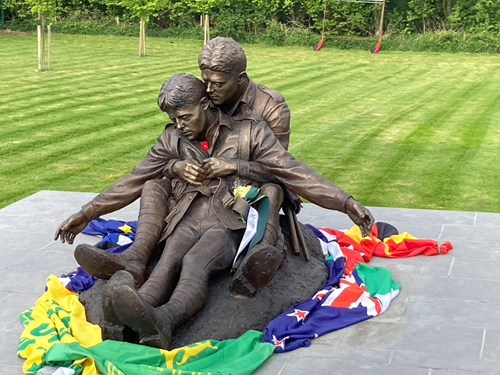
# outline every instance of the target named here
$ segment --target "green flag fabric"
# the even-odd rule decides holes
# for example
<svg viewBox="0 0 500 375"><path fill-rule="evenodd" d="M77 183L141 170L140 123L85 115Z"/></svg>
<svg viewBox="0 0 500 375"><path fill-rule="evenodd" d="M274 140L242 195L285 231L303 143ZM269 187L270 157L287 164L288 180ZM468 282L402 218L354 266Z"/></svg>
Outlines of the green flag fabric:
<svg viewBox="0 0 500 375"><path fill-rule="evenodd" d="M249 331L237 339L221 341L208 340L170 351L134 344L109 340L90 348L85 348L77 343L55 345L46 353L45 363L50 366L71 367L79 374L86 374L86 370L93 364L98 372L105 375L154 375L161 374L184 375L230 375L240 375L251 374L266 361L274 352L274 345L262 341L262 332L254 331Z"/></svg>

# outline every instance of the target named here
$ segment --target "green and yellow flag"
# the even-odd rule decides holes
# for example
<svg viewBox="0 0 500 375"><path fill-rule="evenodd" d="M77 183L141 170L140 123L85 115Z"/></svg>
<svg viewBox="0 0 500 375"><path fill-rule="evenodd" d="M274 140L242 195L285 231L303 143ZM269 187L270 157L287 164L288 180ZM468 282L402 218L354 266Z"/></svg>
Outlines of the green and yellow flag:
<svg viewBox="0 0 500 375"><path fill-rule="evenodd" d="M25 328L19 343L18 355L26 360L22 370L27 374L36 374L43 366L66 367L72 368L77 374L86 375L102 374L107 375L128 375L137 374L146 375L161 374L184 375L234 374L236 375L252 374L274 353L274 345L262 341L262 332L248 331L238 339L222 341L208 340L170 351L122 342L108 340L102 342L100 327L87 322L84 308L78 299L78 295L66 289L55 275L48 279L48 290L37 302L34 308L21 315L21 320Z"/></svg>

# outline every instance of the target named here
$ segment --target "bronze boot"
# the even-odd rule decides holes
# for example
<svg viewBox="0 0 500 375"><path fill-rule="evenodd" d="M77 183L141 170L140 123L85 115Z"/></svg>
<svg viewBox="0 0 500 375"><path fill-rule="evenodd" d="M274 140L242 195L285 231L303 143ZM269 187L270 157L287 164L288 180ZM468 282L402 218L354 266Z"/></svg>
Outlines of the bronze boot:
<svg viewBox="0 0 500 375"><path fill-rule="evenodd" d="M126 271L122 270L115 273L106 284L102 296L103 322L100 324L102 331L103 340L109 339L117 341L124 341L124 326L115 314L112 303L112 297L117 287L123 285L133 288L134 286L134 279L131 274Z"/></svg>
<svg viewBox="0 0 500 375"><path fill-rule="evenodd" d="M181 277L172 295L167 303L155 308L151 307L142 297L140 293L128 287L122 287L113 297L113 306L119 320L133 330L139 335L139 343L146 345L165 349L169 349L172 340L173 334L178 327L192 317L199 313L203 307L207 292L207 287L203 281L195 279Z"/></svg>
<svg viewBox="0 0 500 375"><path fill-rule="evenodd" d="M169 180L163 179L161 180L151 180L146 182L143 189L140 202L140 207L137 232L133 244L122 254L113 254L102 250L87 244L78 245L75 250L74 256L81 267L91 275L100 279L108 279L116 272L120 270L125 270L131 273L138 287L143 284L145 280L145 276L146 266L156 247L161 237L165 224L164 220L168 213L168 201L171 192Z"/></svg>
<svg viewBox="0 0 500 375"><path fill-rule="evenodd" d="M261 243L255 246L248 255L244 258L242 263L235 273L230 285L230 290L232 294L238 297L245 297L250 298L254 296L256 292L269 284L274 278L282 264L286 256L286 252L282 249Z"/></svg>
<svg viewBox="0 0 500 375"><path fill-rule="evenodd" d="M167 303L154 309L155 317L155 325L159 332L159 339L163 348L169 348L172 340L173 334L180 326L196 315L203 309L208 291L207 280L203 281L203 277L198 278L199 275L191 276L186 277L182 275ZM155 337L151 336L148 338L142 339L141 342L147 345L152 345L148 342L154 342Z"/></svg>
<svg viewBox="0 0 500 375"><path fill-rule="evenodd" d="M159 348L168 349L172 336L172 330L169 317L160 309L152 307L144 301L136 290L126 285L121 285L116 288L112 298L113 309L119 321L133 330L139 335L139 344L146 345Z"/></svg>

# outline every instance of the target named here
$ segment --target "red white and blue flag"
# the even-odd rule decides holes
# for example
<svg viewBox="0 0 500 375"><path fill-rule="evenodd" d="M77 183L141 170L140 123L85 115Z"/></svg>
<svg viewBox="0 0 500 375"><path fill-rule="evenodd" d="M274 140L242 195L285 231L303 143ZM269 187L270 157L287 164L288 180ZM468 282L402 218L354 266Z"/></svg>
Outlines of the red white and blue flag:
<svg viewBox="0 0 500 375"><path fill-rule="evenodd" d="M400 291L400 285L393 279L389 270L367 265L373 256L396 258L424 255L430 256L447 253L453 249L451 243L440 244L436 241L418 239L407 233L399 234L395 227L387 223L377 222L373 227L371 236L362 237L359 227L355 226L347 231L340 231L328 228L317 228L307 225L317 237L320 243L329 273L329 278L324 286L311 299L293 307L272 321L264 330L263 341L274 344L277 352L285 352L310 345L312 339L366 320L383 313ZM92 222L84 233L104 237L96 246L118 254L127 249L134 238L137 223L98 219ZM70 281L68 288L76 292L81 292L91 287L96 280L79 268L76 273L69 275ZM128 240L122 243L115 236Z"/></svg>
<svg viewBox="0 0 500 375"><path fill-rule="evenodd" d="M386 269L366 265L372 256L399 257L445 254L453 249L451 243L439 244L435 241L420 240L406 233L399 235L394 227L386 223L376 223L370 236L362 237L358 226L346 232L329 229L318 229L312 226L307 225L316 235L320 241L329 271L329 279L322 289L316 293L312 299L295 306L271 322L264 331L264 340L275 345L277 352L285 352L310 345L312 339L355 324L379 315L387 310L392 300L399 294L400 286L392 277L391 273Z"/></svg>

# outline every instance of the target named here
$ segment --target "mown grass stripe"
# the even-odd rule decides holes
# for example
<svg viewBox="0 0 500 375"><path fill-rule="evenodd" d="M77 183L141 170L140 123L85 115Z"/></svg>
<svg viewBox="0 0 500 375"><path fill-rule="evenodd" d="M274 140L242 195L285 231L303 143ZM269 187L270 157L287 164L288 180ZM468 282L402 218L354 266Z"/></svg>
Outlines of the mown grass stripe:
<svg viewBox="0 0 500 375"><path fill-rule="evenodd" d="M90 146L96 148L92 142L96 139L106 139L111 143L114 137L123 136L123 139L132 138L137 139L134 135L136 129L143 129L144 125L139 121L135 121L156 114L152 112L134 112L134 117L132 116L126 120L126 126L103 126L100 122L91 127L81 127L79 128L73 127L69 133L59 133L45 142L41 143L39 147L28 147L17 151L19 158L8 163L0 166L0 172L8 174L20 169L26 161L26 158L35 153L39 156L38 160L34 160L28 164L31 166L44 162L44 160L66 152L72 152L76 151L85 152L88 148L81 148L83 141L89 142ZM156 138L161 133L162 127L158 126L155 130L157 133ZM154 139L149 142L155 143Z"/></svg>
<svg viewBox="0 0 500 375"><path fill-rule="evenodd" d="M499 98L493 82L500 80L498 56L397 53L384 52L376 56L365 52L324 49L320 54L305 48L280 48L243 45L249 57L248 73L256 82L278 90L284 95L292 111L292 151L298 159L310 162L326 177L354 195L363 203L381 206L496 211L500 210L500 197L496 183L499 170L494 166L499 156L500 129L496 125L500 119ZM200 76L196 62L203 43L148 38L150 56L144 59L137 58L137 38L72 36L55 35L52 72L36 72L36 37L18 38L0 37L0 61L9 68L0 70L0 92L0 124L0 206L40 190L65 190L100 191L137 165L155 141L167 119L156 107L156 96L162 82L172 74L185 72Z"/></svg>
<svg viewBox="0 0 500 375"><path fill-rule="evenodd" d="M81 144L77 144L60 152L71 156L66 163L74 163L75 168L67 168L61 172L63 166L60 162L60 155L56 154L45 157L43 162L27 165L23 168L24 173L15 175L11 183L18 183L20 187L25 194L32 194L39 190L36 186L41 185L49 185L55 183L58 185L68 179L77 181L78 191L101 191L126 173L130 172L136 164L132 162L128 163L128 156L132 154L143 158L146 154L148 147L145 147L135 142L127 142L128 145L126 150L123 145L110 146L105 139L99 143L95 143L95 148L102 148L106 149L107 156L103 159L99 158L100 153L91 154L85 153L84 154L70 152L75 149L81 148L85 149L87 146L83 139ZM20 191L19 189L9 195L2 196L2 199L6 201L13 201ZM109 160L119 160L120 162L111 168L104 167ZM72 186L66 190L75 190ZM31 183L26 184L27 180Z"/></svg>
<svg viewBox="0 0 500 375"><path fill-rule="evenodd" d="M309 142L321 143L328 142L335 146L347 136L351 140L377 134L386 127L385 122L390 120L390 111L386 110L391 106L392 102L405 103L406 107L397 111L402 118L415 109L419 104L415 102L422 98L422 93L433 87L431 83L420 82L413 91L396 96L389 94L393 87L389 85L380 86L367 83L368 88L364 90L360 89L353 91L345 90L350 95L340 95L331 106L321 100L313 104L304 105L303 110L312 109L317 115L314 120L316 124L321 124L325 126L315 126L304 131L299 130L295 137L300 139L293 143L300 154L301 147L308 147ZM327 96L328 84L322 88L318 87L314 90L319 97ZM336 117L330 116L333 111L342 113L344 115ZM375 112L381 115L377 117L370 116ZM367 99L372 106L366 106ZM352 98L358 98L354 103ZM386 95L390 100L384 99ZM345 142L342 148L346 148ZM365 104L360 107L360 103ZM351 125L356 122L356 126Z"/></svg>
<svg viewBox="0 0 500 375"><path fill-rule="evenodd" d="M91 77L87 72L83 72L77 75L70 77L56 77L44 80L43 82L37 82L30 85L23 85L19 90L11 89L9 97L4 98L0 98L0 104L12 104L16 105L16 101L27 94L38 98L38 101L42 102L48 99L41 96L47 92L51 97L59 94L68 97L68 85L73 87L73 92L77 92L88 95L89 94L86 90L95 90L95 92L107 92L114 88L119 89L125 95L123 91L123 70L119 69L126 69L137 68L137 66L118 68L105 74L99 73L92 73ZM158 66L136 75L135 85L146 85L146 87L150 87L154 85L159 92L160 85L157 77L163 75L163 67ZM173 65L173 69L179 70L182 65ZM18 103L19 107L24 103ZM169 77L164 75L166 80ZM57 98L52 99L57 101Z"/></svg>
<svg viewBox="0 0 500 375"><path fill-rule="evenodd" d="M444 145L438 143L435 136L435 127L446 128L446 133L456 131L467 132L468 128L456 129L449 129L449 123L446 117L441 114L441 120L438 125L423 121L404 143L405 147L401 147L398 153L393 153L391 158L381 160L382 168L388 171L391 176L400 181L407 180L406 185L413 185L409 190L414 191L416 196L429 198L429 195L442 194L448 203L452 201L451 197L455 196L454 191L463 178L464 167L475 152L470 146L448 144ZM395 198L405 196L406 191L394 191ZM375 182L366 187L373 190L381 185ZM438 177L445 167L449 172L441 178ZM430 179L437 182L431 185L421 182ZM432 155L440 154L438 160L433 160ZM455 93L460 97L462 93ZM472 140L473 137L466 137Z"/></svg>

